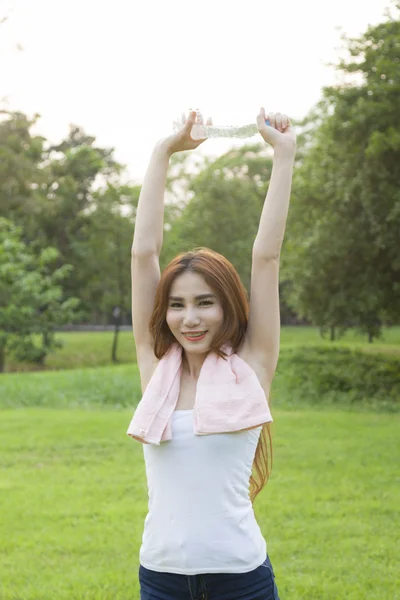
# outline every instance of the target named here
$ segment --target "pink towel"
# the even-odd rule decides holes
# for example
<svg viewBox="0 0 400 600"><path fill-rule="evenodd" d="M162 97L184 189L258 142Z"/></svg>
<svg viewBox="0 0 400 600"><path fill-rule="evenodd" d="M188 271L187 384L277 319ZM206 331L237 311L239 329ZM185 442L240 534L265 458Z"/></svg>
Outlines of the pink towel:
<svg viewBox="0 0 400 600"><path fill-rule="evenodd" d="M242 359L237 354L233 354L231 346L225 345L221 349L229 355L226 360L213 353L208 354L203 364L198 378L194 410L194 434L199 435L234 432L254 428L273 420L269 408L265 393L253 369ZM159 445L163 441L172 440L171 420L179 397L182 356L182 347L175 342L159 363L134 414L127 432L129 436L141 442Z"/></svg>

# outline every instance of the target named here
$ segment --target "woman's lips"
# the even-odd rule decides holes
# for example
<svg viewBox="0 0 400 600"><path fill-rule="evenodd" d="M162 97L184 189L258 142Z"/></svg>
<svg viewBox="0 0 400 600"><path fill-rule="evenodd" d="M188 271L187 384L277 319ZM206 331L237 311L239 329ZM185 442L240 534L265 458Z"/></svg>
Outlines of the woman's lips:
<svg viewBox="0 0 400 600"><path fill-rule="evenodd" d="M204 339L207 333L207 331L205 331L201 334L203 335L198 335L194 336L194 333L196 332L190 333L183 333L184 337L189 341L194 342L199 341Z"/></svg>

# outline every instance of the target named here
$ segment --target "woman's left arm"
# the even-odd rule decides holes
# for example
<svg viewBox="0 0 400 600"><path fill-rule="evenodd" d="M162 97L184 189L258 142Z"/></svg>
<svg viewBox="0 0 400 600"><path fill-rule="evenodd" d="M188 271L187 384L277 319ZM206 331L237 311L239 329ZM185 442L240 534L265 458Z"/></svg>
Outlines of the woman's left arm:
<svg viewBox="0 0 400 600"><path fill-rule="evenodd" d="M276 369L279 353L280 328L279 291L279 263L288 212L296 147L296 135L294 129L286 115L270 113L266 116L263 107L257 118L258 129L264 140L273 146L274 152L272 173L260 220L259 228L253 245L249 321L244 345L247 351L264 370L267 378L271 382ZM264 124L267 117L270 125Z"/></svg>

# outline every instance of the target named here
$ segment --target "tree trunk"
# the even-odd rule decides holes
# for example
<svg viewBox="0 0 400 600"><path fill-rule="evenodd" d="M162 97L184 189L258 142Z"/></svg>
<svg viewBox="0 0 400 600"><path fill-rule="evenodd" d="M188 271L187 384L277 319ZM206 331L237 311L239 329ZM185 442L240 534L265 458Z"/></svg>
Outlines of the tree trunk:
<svg viewBox="0 0 400 600"><path fill-rule="evenodd" d="M42 347L44 351L42 355L38 360L37 362L40 366L44 366L46 357L47 355L47 350L49 346L49 335L48 331L44 331L42 335Z"/></svg>
<svg viewBox="0 0 400 600"><path fill-rule="evenodd" d="M335 327L331 327L330 330L330 341L335 341Z"/></svg>
<svg viewBox="0 0 400 600"><path fill-rule="evenodd" d="M115 324L113 343L112 350L112 354L111 358L113 363L117 363L118 362L117 357L117 346L119 329L120 325L121 315L121 311L119 307L115 307L113 311L114 322Z"/></svg>
<svg viewBox="0 0 400 600"><path fill-rule="evenodd" d="M113 342L112 351L112 361L113 363L117 363L118 362L117 357L117 345L119 329L119 323L116 323L115 325Z"/></svg>
<svg viewBox="0 0 400 600"><path fill-rule="evenodd" d="M5 362L5 345L0 345L0 373L2 373L4 372Z"/></svg>

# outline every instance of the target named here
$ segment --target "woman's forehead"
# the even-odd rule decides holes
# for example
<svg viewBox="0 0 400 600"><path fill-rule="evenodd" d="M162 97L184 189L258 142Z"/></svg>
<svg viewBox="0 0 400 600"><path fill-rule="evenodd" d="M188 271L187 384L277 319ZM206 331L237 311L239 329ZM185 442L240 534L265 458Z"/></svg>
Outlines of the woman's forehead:
<svg viewBox="0 0 400 600"><path fill-rule="evenodd" d="M197 273L188 271L181 274L172 283L170 291L170 295L180 296L195 296L199 294L210 293L214 293L213 289L209 286L203 276Z"/></svg>

